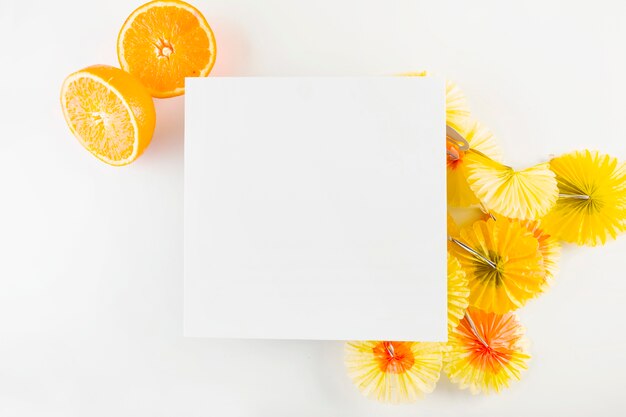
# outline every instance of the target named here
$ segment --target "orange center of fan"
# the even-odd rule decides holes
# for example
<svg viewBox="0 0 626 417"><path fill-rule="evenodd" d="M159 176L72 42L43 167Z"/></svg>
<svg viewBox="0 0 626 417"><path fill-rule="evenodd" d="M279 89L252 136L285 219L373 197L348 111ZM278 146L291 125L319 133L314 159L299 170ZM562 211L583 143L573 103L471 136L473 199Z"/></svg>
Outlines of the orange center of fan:
<svg viewBox="0 0 626 417"><path fill-rule="evenodd" d="M479 345L470 353L470 363L474 364L482 368L487 368L493 372L497 372L511 360L511 354L506 351L500 351L490 347L491 346Z"/></svg>
<svg viewBox="0 0 626 417"><path fill-rule="evenodd" d="M475 331L465 317L461 322L458 329L465 342L469 356L469 362L478 368L487 369L493 372L497 372L512 359L511 351L508 347L504 346L505 342L498 339L498 334L492 334L494 329L486 328L484 333L480 334Z"/></svg>
<svg viewBox="0 0 626 417"><path fill-rule="evenodd" d="M376 344L372 350L381 371L385 373L391 373L400 374L409 370L414 364L415 360L413 352L411 350L409 342L392 342L384 341Z"/></svg>
<svg viewBox="0 0 626 417"><path fill-rule="evenodd" d="M455 169L461 163L463 156L465 152L459 149L458 145L455 144L448 140L446 144L447 158L447 164L450 168Z"/></svg>

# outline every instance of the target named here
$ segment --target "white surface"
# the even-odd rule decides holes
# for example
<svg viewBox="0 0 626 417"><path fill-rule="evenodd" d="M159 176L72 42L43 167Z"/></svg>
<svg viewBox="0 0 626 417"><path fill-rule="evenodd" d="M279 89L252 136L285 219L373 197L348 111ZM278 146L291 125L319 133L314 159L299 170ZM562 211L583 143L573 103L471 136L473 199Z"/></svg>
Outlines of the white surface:
<svg viewBox="0 0 626 417"><path fill-rule="evenodd" d="M624 318L626 236L599 249L565 247L559 276L550 292L526 306L520 313L531 340L532 361L522 380L499 396L473 396L454 387L443 376L435 392L414 405L387 407L361 397L344 374L341 342L220 341L182 338L183 99L157 101L159 116L155 138L147 152L133 165L119 170L107 167L85 152L70 135L62 118L58 95L63 78L75 69L94 63L115 63L115 38L124 19L139 2L111 0L105 2L0 0L1 74L3 93L0 103L0 190L0 415L5 416L311 416L521 416L623 416L623 379L626 372ZM626 160L624 125L626 102L625 7L623 1L456 1L301 1L216 0L195 2L213 25L220 47L214 73L221 75L380 75L426 68L456 80L467 94L475 116L494 130L509 161L526 165L546 158L548 154L586 146L602 149ZM84 245L93 250L77 257Z"/></svg>
<svg viewBox="0 0 626 417"><path fill-rule="evenodd" d="M447 340L446 209L444 155L439 144L445 136L445 91L442 79L409 77L212 77L187 79L185 100L184 235L184 332L186 336L237 338L329 340Z"/></svg>

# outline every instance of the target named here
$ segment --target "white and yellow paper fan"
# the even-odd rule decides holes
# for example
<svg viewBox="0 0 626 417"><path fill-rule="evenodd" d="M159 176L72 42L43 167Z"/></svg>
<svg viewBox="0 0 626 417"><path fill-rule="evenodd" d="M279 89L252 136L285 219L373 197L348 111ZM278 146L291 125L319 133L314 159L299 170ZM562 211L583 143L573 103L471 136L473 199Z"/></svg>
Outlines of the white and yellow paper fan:
<svg viewBox="0 0 626 417"><path fill-rule="evenodd" d="M542 217L555 205L558 195L558 190L555 175L550 169L549 163L543 163L519 171L495 161L478 151L470 150L465 156L468 173L468 184L483 205L490 211L511 218L523 220L534 220Z"/></svg>
<svg viewBox="0 0 626 417"><path fill-rule="evenodd" d="M349 377L364 395L381 402L394 403L411 402L433 391L441 373L445 343L429 342L360 341L346 342L346 365Z"/></svg>
<svg viewBox="0 0 626 417"><path fill-rule="evenodd" d="M465 159L467 152L459 149L457 145L448 141L447 146L447 199L448 205L455 207L468 207L472 205L476 205L480 202L470 187L467 179L468 175L467 164ZM501 159L500 151L498 146L491 131L475 121L467 121L458 132L467 142L470 148L478 151L496 161Z"/></svg>

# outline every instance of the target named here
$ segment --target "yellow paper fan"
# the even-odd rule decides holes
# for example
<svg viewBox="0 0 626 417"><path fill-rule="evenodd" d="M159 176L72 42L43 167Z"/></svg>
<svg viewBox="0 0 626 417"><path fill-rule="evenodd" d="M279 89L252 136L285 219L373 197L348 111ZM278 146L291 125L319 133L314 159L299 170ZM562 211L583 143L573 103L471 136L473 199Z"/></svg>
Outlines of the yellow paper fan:
<svg viewBox="0 0 626 417"><path fill-rule="evenodd" d="M467 178L468 174L465 161L466 152L462 151L454 144L448 143L447 172L447 201L449 205L457 207L466 207L480 203L478 199L468 185ZM462 128L458 131L466 140L470 148L478 151L492 159L496 160L500 160L500 152L492 133L486 128L480 125L478 122L472 121L464 124Z"/></svg>
<svg viewBox="0 0 626 417"><path fill-rule="evenodd" d="M470 114L465 96L458 86L453 81L446 80L446 94L445 98L446 102L446 124L460 132L461 127L463 126ZM423 77L429 75L427 71L422 71L418 72L413 72L402 74L404 76L418 76Z"/></svg>
<svg viewBox="0 0 626 417"><path fill-rule="evenodd" d="M465 156L467 165L469 186L488 210L498 213L506 217L527 220L537 219L546 214L554 205L558 196L558 189L554 173L549 168L549 163L544 163L519 171L495 161L480 152L470 150Z"/></svg>
<svg viewBox="0 0 626 417"><path fill-rule="evenodd" d="M558 263L560 256L561 248L558 239L547 233L538 220L530 220L522 221L501 217L502 220L513 221L519 221L521 225L530 231L534 235L538 242L539 246L539 250L542 256L544 269L545 269L545 286L544 291L551 284L558 271ZM497 220L495 216L489 213L485 213L482 220L487 220L490 218Z"/></svg>
<svg viewBox="0 0 626 417"><path fill-rule="evenodd" d="M382 402L411 402L433 391L441 373L445 343L427 342L358 341L346 342L346 364L349 376L364 395Z"/></svg>
<svg viewBox="0 0 626 417"><path fill-rule="evenodd" d="M555 172L559 190L559 198L555 206L544 218L545 228L558 238L571 243L594 246L598 244L603 244L609 239L613 239L626 230L626 163L619 163L617 159L607 155L587 150L565 154L550 161L550 168Z"/></svg>
<svg viewBox="0 0 626 417"><path fill-rule="evenodd" d="M477 309L470 308L457 328L449 335L448 348L446 352L444 369L450 380L464 389L469 388L473 393L486 392L498 392L502 389L508 387L511 380L519 380L522 371L527 369L527 363L530 357L526 351L523 328L514 313L507 313L503 315L492 313L487 313Z"/></svg>
<svg viewBox="0 0 626 417"><path fill-rule="evenodd" d="M469 304L469 298L470 292L467 279L466 274L462 269L459 261L448 252L447 259L448 291L448 330L449 332L456 327L463 316Z"/></svg>
<svg viewBox="0 0 626 417"><path fill-rule="evenodd" d="M489 312L504 313L517 309L542 292L545 287L546 272L537 238L525 227L518 222L505 219L498 220L476 221L472 226L461 229L459 239L453 239L454 245L449 246L461 264L469 279L470 295L470 305Z"/></svg>

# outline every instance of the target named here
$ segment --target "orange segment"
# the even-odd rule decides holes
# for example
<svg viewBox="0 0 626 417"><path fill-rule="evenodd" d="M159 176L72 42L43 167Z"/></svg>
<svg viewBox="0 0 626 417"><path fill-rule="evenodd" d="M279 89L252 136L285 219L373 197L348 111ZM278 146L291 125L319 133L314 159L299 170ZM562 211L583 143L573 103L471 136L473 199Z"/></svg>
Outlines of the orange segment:
<svg viewBox="0 0 626 417"><path fill-rule="evenodd" d="M162 98L184 94L184 77L203 77L209 74L214 64L216 55L216 44L212 30L203 16L195 7L178 0L157 0L145 4L134 11L128 18L119 32L117 46L118 57L121 67L141 80L152 96Z"/></svg>
<svg viewBox="0 0 626 417"><path fill-rule="evenodd" d="M154 130L156 118L155 108L151 97L138 79L117 68L104 65L95 65L76 72L67 77L62 85L61 102L66 121L72 132L83 146L99 159L111 165L125 165L135 160L149 144Z"/></svg>

